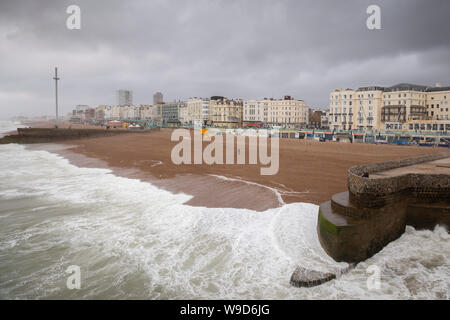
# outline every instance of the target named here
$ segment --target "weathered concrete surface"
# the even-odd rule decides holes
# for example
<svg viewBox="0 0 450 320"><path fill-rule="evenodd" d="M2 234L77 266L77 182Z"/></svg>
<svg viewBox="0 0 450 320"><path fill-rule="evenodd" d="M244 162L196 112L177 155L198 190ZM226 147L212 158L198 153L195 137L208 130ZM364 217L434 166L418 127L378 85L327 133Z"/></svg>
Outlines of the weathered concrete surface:
<svg viewBox="0 0 450 320"><path fill-rule="evenodd" d="M137 133L145 132L143 131L116 130L112 129L108 130L104 129L79 129L57 128L17 128L18 134L6 136L0 139L0 144L15 143L25 144L34 143L41 143L59 141L80 139L98 137L104 137L122 134Z"/></svg>
<svg viewBox="0 0 450 320"><path fill-rule="evenodd" d="M417 228L426 228L431 229L438 224L450 227L450 167L446 167L450 160L450 153L445 153L404 160L354 167L349 169L348 192L334 195L331 200L320 205L317 229L322 247L332 257L337 261L354 262L365 260L381 250L385 245L401 236L407 224ZM363 172L370 172L370 178L365 178L361 176Z"/></svg>

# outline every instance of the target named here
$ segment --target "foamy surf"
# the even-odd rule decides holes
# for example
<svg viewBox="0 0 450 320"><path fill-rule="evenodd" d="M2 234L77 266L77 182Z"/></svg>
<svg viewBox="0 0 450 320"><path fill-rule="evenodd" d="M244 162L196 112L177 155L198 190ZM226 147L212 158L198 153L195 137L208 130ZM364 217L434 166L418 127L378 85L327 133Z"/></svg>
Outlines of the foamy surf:
<svg viewBox="0 0 450 320"><path fill-rule="evenodd" d="M18 128L21 128L25 126L18 122L16 122L5 120L0 120L0 138L4 136L6 133L14 131Z"/></svg>
<svg viewBox="0 0 450 320"><path fill-rule="evenodd" d="M60 156L44 151L32 151L18 145L2 145L0 151L0 298L49 299L53 298L112 299L118 298L159 299L329 299L387 298L392 299L418 298L431 299L448 299L450 290L450 250L448 234L440 228L430 231L417 231L411 228L398 240L393 242L378 254L337 279L314 288L294 288L288 282L296 265L320 271L337 271L347 265L337 263L327 256L319 244L316 232L318 206L302 203L284 204L280 207L260 212L242 209L224 209L191 207L184 204L192 197L182 194L173 194L142 181L115 176L109 169L77 168ZM64 271L71 265L81 266L81 290L68 290L66 286L67 275ZM374 264L381 268L381 288L373 291L367 288L367 267Z"/></svg>

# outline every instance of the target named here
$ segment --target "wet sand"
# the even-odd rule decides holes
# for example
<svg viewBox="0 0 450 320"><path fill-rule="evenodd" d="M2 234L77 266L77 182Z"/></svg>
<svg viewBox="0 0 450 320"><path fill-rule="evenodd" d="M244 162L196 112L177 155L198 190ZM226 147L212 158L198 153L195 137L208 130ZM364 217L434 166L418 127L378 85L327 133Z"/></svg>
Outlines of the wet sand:
<svg viewBox="0 0 450 320"><path fill-rule="evenodd" d="M52 150L67 158L75 165L87 167L109 167L118 175L143 180L175 193L181 192L194 196L187 204L195 206L245 208L260 211L279 206L284 203L307 202L318 204L329 200L332 194L347 190L347 171L349 167L360 164L393 160L446 151L440 148L431 148L412 146L357 144L290 139L280 139L280 162L278 174L271 176L260 176L260 164L256 165L195 165L174 165L171 160L171 150L178 142L170 141L171 129L162 129L161 131L137 135L126 135L62 142L58 143L60 150ZM62 145L65 149L61 150Z"/></svg>

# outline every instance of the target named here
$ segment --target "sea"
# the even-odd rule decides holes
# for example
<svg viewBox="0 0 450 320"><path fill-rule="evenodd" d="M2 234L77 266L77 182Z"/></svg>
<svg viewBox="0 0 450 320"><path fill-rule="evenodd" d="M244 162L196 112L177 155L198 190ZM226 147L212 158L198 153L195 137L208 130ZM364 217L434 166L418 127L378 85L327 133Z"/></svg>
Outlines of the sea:
<svg viewBox="0 0 450 320"><path fill-rule="evenodd" d="M311 288L295 288L288 283L296 266L324 272L338 272L348 266L344 263L337 263L327 255L321 247L316 232L318 206L307 203L282 204L277 208L259 212L243 209L193 207L185 204L192 197L187 194L174 194L158 188L150 183L117 176L110 169L77 167L61 156L47 151L16 144L0 145L0 299L450 299L450 235L443 227L438 226L433 230L416 230L409 226L402 237L386 246L382 251L330 282ZM9 121L0 121L0 133L13 130L20 125ZM79 271L79 288L70 287L74 265Z"/></svg>

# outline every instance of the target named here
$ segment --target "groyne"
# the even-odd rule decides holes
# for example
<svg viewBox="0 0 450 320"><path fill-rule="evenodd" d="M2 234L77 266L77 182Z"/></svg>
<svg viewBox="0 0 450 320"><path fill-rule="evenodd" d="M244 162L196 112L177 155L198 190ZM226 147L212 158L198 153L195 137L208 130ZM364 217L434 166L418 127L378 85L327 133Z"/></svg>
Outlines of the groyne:
<svg viewBox="0 0 450 320"><path fill-rule="evenodd" d="M73 140L98 137L103 137L134 133L134 134L138 133L149 132L147 131L139 131L107 129L80 129L58 128L17 128L17 134L8 135L0 139L0 144L15 143L24 144L39 143L43 143L68 140ZM155 128L151 130L157 130Z"/></svg>

